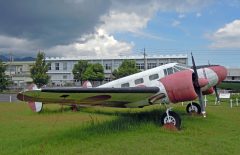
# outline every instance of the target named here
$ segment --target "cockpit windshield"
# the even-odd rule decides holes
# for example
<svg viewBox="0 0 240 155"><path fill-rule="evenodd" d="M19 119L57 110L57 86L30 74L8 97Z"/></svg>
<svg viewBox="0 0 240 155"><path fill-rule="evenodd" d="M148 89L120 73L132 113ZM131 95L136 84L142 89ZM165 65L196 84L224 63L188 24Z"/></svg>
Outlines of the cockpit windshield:
<svg viewBox="0 0 240 155"><path fill-rule="evenodd" d="M164 75L166 76L174 73L177 72L189 69L188 67L182 64L177 64L172 67L164 69Z"/></svg>
<svg viewBox="0 0 240 155"><path fill-rule="evenodd" d="M190 68L183 64L177 64L173 66L175 72L181 71L189 69Z"/></svg>

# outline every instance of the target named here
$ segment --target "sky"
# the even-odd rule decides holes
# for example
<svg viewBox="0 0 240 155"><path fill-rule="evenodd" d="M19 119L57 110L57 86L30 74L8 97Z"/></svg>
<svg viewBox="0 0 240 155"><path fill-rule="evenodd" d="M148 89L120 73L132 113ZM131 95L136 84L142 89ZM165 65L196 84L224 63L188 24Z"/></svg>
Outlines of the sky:
<svg viewBox="0 0 240 155"><path fill-rule="evenodd" d="M115 56L122 55L143 54L143 49L145 48L147 55L160 54L189 54L192 52L196 59L196 63L200 65L207 64L219 64L228 67L240 67L240 0L139 0L43 0L39 1L35 0L0 0L0 54L6 55L10 53L16 57L22 57L29 56L36 57L37 51L43 51L49 57L104 56Z"/></svg>

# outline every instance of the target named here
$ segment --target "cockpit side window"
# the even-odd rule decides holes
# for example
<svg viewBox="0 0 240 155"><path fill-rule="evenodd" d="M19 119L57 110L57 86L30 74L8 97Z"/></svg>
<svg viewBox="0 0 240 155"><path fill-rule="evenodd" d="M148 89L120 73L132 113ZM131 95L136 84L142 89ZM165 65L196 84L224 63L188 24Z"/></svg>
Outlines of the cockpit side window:
<svg viewBox="0 0 240 155"><path fill-rule="evenodd" d="M168 75L173 74L173 68L171 67L172 68L167 68Z"/></svg>
<svg viewBox="0 0 240 155"><path fill-rule="evenodd" d="M168 74L166 69L164 69L164 75L167 76Z"/></svg>

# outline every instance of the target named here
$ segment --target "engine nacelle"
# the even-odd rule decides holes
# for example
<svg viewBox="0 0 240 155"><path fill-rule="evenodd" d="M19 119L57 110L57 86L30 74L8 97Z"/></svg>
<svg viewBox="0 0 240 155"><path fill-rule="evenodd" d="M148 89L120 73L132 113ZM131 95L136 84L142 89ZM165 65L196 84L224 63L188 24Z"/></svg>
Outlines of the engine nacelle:
<svg viewBox="0 0 240 155"><path fill-rule="evenodd" d="M161 79L160 80L160 81L164 86L166 90L169 100L173 103L195 100L197 97L197 95L194 88L192 80L192 76L193 72L189 70L185 70L185 71L178 72L165 77Z"/></svg>
<svg viewBox="0 0 240 155"><path fill-rule="evenodd" d="M213 94L214 90L212 86L211 88L210 88L207 90L202 92L203 95L206 95Z"/></svg>

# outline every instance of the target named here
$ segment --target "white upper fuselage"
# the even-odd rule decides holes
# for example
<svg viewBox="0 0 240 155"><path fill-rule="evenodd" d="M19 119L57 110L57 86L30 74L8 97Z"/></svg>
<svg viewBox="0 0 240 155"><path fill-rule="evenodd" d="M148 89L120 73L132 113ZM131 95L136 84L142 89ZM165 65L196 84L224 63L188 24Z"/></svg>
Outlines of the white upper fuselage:
<svg viewBox="0 0 240 155"><path fill-rule="evenodd" d="M144 71L131 75L121 78L99 86L100 88L107 87L117 88L126 87L151 87L158 86L159 80L160 79L166 76L175 72L176 70L174 67L174 66L179 65L176 63L171 63L164 65L160 66ZM182 69L188 69L183 67ZM165 72L164 74L164 70L166 70ZM175 71L173 70L175 69ZM172 69L172 73L171 71Z"/></svg>

